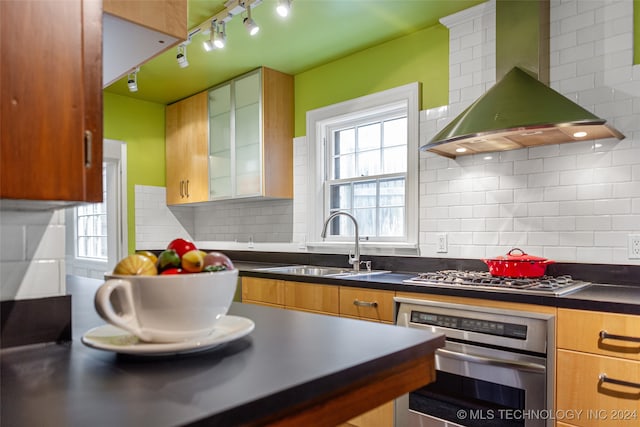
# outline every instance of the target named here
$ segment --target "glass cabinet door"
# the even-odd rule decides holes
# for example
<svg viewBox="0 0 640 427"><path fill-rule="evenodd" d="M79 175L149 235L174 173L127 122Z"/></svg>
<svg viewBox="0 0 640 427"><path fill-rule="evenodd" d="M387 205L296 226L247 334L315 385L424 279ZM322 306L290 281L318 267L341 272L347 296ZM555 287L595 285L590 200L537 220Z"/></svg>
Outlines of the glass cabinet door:
<svg viewBox="0 0 640 427"><path fill-rule="evenodd" d="M262 186L261 179L261 123L260 104L261 82L259 70L234 81L235 143L235 196L241 196L260 195Z"/></svg>
<svg viewBox="0 0 640 427"><path fill-rule="evenodd" d="M231 114L232 109L231 84L228 84L209 91L209 174L210 184L209 188L211 200L221 198L229 197L233 195L233 187L231 165L232 165Z"/></svg>

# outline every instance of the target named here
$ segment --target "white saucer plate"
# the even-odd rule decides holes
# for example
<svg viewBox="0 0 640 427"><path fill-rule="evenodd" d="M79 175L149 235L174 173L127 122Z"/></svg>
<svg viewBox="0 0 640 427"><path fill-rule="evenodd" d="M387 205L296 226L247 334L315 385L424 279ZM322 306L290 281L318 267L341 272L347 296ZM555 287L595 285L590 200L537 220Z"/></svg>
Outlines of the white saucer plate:
<svg viewBox="0 0 640 427"><path fill-rule="evenodd" d="M100 326L87 331L82 337L81 342L91 348L119 353L146 356L162 356L191 353L209 350L224 343L235 340L247 335L255 329L255 323L250 319L238 316L227 315L218 321L210 334L199 338L172 343L151 343L142 341L137 337L129 332L109 324Z"/></svg>

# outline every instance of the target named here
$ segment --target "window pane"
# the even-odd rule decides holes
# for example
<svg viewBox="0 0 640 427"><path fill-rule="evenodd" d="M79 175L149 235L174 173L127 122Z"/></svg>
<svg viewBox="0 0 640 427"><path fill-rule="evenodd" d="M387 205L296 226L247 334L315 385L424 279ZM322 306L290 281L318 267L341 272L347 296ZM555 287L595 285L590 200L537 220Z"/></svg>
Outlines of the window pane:
<svg viewBox="0 0 640 427"><path fill-rule="evenodd" d="M352 153L355 151L355 128L350 128L335 132L335 141L334 154L338 155Z"/></svg>
<svg viewBox="0 0 640 427"><path fill-rule="evenodd" d="M376 208L369 208L367 209L355 209L355 216L358 222L359 226L359 232L360 236L376 236Z"/></svg>
<svg viewBox="0 0 640 427"><path fill-rule="evenodd" d="M383 173L387 174L388 173L406 172L407 164L407 151L406 146L397 146L399 147L387 148L383 149L383 153L382 157L384 165L383 166Z"/></svg>
<svg viewBox="0 0 640 427"><path fill-rule="evenodd" d="M380 173L380 152L377 150L371 151L362 152L357 155L358 171L358 176L365 176L376 175Z"/></svg>
<svg viewBox="0 0 640 427"><path fill-rule="evenodd" d="M404 177L399 179L380 181L380 207L405 206L405 181Z"/></svg>
<svg viewBox="0 0 640 427"><path fill-rule="evenodd" d="M371 149L379 149L381 136L380 123L374 123L369 125L358 127L357 143L358 151L361 151Z"/></svg>
<svg viewBox="0 0 640 427"><path fill-rule="evenodd" d="M400 236L404 235L404 207L399 207L395 208L382 208L379 210L380 218L380 236L390 237L395 236Z"/></svg>
<svg viewBox="0 0 640 427"><path fill-rule="evenodd" d="M351 184L344 184L342 185L332 185L330 189L330 207L331 213L338 210L350 210L351 206Z"/></svg>
<svg viewBox="0 0 640 427"><path fill-rule="evenodd" d="M398 145L407 145L407 121L406 117L397 119L391 120L384 122L383 129L383 145L386 147Z"/></svg>
<svg viewBox="0 0 640 427"><path fill-rule="evenodd" d="M334 160L334 164L333 179L340 179L351 178L355 176L355 155L351 154L337 157Z"/></svg>
<svg viewBox="0 0 640 427"><path fill-rule="evenodd" d="M376 207L376 200L377 186L375 181L366 181L368 182L354 183L354 207L358 208L369 207Z"/></svg>

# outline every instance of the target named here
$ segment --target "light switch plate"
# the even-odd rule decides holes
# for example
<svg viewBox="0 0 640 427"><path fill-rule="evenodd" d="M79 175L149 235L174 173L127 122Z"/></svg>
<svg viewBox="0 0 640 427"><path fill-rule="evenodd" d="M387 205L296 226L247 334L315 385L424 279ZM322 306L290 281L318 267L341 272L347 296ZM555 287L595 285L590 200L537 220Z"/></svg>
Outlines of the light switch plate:
<svg viewBox="0 0 640 427"><path fill-rule="evenodd" d="M446 233L440 233L437 235L436 248L436 252L439 253L444 253L448 252L448 248L447 235Z"/></svg>

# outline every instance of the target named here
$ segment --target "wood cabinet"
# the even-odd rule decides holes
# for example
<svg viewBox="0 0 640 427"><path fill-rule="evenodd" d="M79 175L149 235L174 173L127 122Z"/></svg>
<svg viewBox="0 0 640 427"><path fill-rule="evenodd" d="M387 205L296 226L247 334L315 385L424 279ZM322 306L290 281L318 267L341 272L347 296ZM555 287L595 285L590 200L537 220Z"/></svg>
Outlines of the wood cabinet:
<svg viewBox="0 0 640 427"><path fill-rule="evenodd" d="M333 285L306 283L300 282L284 281L285 297L285 308L322 314L339 315L339 287Z"/></svg>
<svg viewBox="0 0 640 427"><path fill-rule="evenodd" d="M280 280L249 277L241 277L242 295L242 302L260 305L274 306L284 308L284 281Z"/></svg>
<svg viewBox="0 0 640 427"><path fill-rule="evenodd" d="M394 305L393 298L396 292L390 291L350 287L340 286L340 316L387 323L394 323L393 315Z"/></svg>
<svg viewBox="0 0 640 427"><path fill-rule="evenodd" d="M560 411L582 411L580 416L566 423L581 426L637 426L640 422L640 341L640 316L567 309L560 308L558 312L558 346L556 366L557 378L556 408Z"/></svg>
<svg viewBox="0 0 640 427"><path fill-rule="evenodd" d="M104 86L109 85L137 67L188 38L188 7L187 0L158 0L154 1L134 0L103 0L104 52L104 66L103 70Z"/></svg>
<svg viewBox="0 0 640 427"><path fill-rule="evenodd" d="M247 277L242 277L242 302L279 307L322 314L338 315L339 309L338 287L330 285L307 283L282 280Z"/></svg>
<svg viewBox="0 0 640 427"><path fill-rule="evenodd" d="M72 202L98 202L102 200L102 10L100 1L86 0L72 0L62 2L0 1L0 55L3 59L0 68L1 81L0 158L0 196L4 208L18 202L22 208L57 207ZM22 200L34 200L44 202L31 204Z"/></svg>
<svg viewBox="0 0 640 427"><path fill-rule="evenodd" d="M207 180L208 168L208 156L207 139L208 129L207 106L207 92L205 91L170 105L166 106L166 193L167 203L172 205L205 201L208 197L208 184Z"/></svg>
<svg viewBox="0 0 640 427"><path fill-rule="evenodd" d="M250 197L292 198L293 191L293 77L268 68L262 67L211 89L209 95L210 132L209 136L210 154L209 174L210 178L210 200L217 200Z"/></svg>
<svg viewBox="0 0 640 427"><path fill-rule="evenodd" d="M291 198L293 194L293 77L264 67L209 90L167 106L166 139L166 169L167 201L169 205L251 197Z"/></svg>

